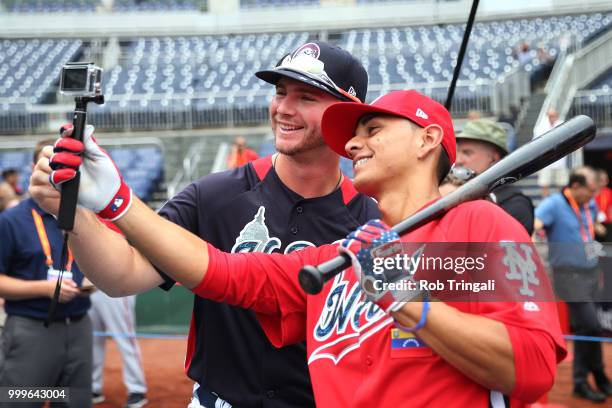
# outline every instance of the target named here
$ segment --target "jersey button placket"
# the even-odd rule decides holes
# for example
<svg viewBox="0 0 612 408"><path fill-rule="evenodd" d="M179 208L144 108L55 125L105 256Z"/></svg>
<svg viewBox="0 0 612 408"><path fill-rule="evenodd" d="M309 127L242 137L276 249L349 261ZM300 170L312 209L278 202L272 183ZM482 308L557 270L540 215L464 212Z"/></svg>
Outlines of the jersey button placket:
<svg viewBox="0 0 612 408"><path fill-rule="evenodd" d="M372 356L368 355L367 355L364 360L366 367L371 367L373 363L373 359Z"/></svg>
<svg viewBox="0 0 612 408"><path fill-rule="evenodd" d="M273 390L268 390L266 393L266 394L269 399L273 399L276 395L275 391Z"/></svg>
<svg viewBox="0 0 612 408"><path fill-rule="evenodd" d="M294 235L295 235L299 232L299 228L297 226L293 226L290 228L290 232Z"/></svg>
<svg viewBox="0 0 612 408"><path fill-rule="evenodd" d="M296 209L295 209L298 214L302 214L304 211L303 207L301 206L297 206Z"/></svg>

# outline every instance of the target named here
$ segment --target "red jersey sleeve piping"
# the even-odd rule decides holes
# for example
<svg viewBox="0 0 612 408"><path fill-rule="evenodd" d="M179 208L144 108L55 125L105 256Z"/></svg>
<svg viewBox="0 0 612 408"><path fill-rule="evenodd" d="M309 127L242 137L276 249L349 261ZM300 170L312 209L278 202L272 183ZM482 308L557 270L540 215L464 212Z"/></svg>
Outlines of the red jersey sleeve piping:
<svg viewBox="0 0 612 408"><path fill-rule="evenodd" d="M352 182L348 177L344 176L343 181L341 184L341 190L344 204L347 205L353 198L357 196L358 193L354 186Z"/></svg>
<svg viewBox="0 0 612 408"><path fill-rule="evenodd" d="M265 156L267 157L260 158L252 161L251 164L257 175L261 182L266 176L273 164L272 161L272 156Z"/></svg>

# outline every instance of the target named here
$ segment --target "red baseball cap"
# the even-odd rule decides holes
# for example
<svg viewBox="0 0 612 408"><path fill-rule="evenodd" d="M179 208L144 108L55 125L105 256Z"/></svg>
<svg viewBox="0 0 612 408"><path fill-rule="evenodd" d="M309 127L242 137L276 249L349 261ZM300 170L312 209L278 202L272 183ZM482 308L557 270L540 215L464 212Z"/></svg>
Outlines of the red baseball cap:
<svg viewBox="0 0 612 408"><path fill-rule="evenodd" d="M434 124L440 126L443 132L442 146L448 155L451 165L456 161L456 142L452 120L449 112L444 106L430 98L414 90L392 91L376 99L370 104L362 104L351 102L344 102L336 103L327 108L323 115L321 128L323 137L327 145L341 156L348 157L345 148L346 143L354 136L359 119L366 114L374 113L384 114L406 118L422 127Z"/></svg>

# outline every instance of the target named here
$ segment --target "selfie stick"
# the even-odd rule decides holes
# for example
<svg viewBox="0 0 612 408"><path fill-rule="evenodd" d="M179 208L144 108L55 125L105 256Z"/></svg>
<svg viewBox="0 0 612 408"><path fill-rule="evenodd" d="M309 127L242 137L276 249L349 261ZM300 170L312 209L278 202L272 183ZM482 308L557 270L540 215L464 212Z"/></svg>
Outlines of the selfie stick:
<svg viewBox="0 0 612 408"><path fill-rule="evenodd" d="M59 228L65 231L71 231L74 226L74 222L80 179L80 173L77 168L75 178L62 184L61 189L61 194L60 205L58 215L58 224ZM72 138L82 141L84 129L86 124L87 106L88 102L93 102L97 104L104 104L104 95L100 95L91 96L79 96L75 97L75 108L73 120L73 131Z"/></svg>
<svg viewBox="0 0 612 408"><path fill-rule="evenodd" d="M74 221L78 196L80 177L79 169L76 169L76 173L73 179L62 184L60 192L60 205L57 219L58 223L58 227L64 231L64 236L61 254L60 272L58 276L53 297L50 304L44 326L47 328L54 319L55 311L58 304L63 274L67 267L69 257L68 240L68 231L72 231L74 227ZM104 97L101 93L101 88L100 78L101 70L98 70L97 80L93 84L93 93L87 93L89 81L88 77L85 78L85 84L84 89L75 89L67 84L68 92L74 93L83 91L84 95L75 96L75 109L73 119L73 129L72 138L82 141L86 122L87 103L92 102L99 104L104 104ZM83 73L83 67L87 76L90 73L89 66L94 64L72 63L68 63L62 69L62 74L60 82L60 91L64 94L64 76L69 77L65 70L74 70L78 73ZM82 84L78 81L75 88L81 88ZM70 82L70 85L76 85Z"/></svg>

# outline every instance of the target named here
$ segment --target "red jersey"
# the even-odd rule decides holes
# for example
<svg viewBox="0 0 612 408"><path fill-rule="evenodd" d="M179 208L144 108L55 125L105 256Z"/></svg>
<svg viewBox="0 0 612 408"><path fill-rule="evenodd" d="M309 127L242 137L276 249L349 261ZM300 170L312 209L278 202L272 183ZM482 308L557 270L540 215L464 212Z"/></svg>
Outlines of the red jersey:
<svg viewBox="0 0 612 408"><path fill-rule="evenodd" d="M601 217L598 216L598 221L607 224L612 222L612 189L608 187L603 187L595 198L596 203L601 215Z"/></svg>
<svg viewBox="0 0 612 408"><path fill-rule="evenodd" d="M257 153L251 149L245 147L242 151L238 152L233 152L228 156L227 161L227 168L235 168L240 167L250 162L258 159L259 157Z"/></svg>
<svg viewBox="0 0 612 408"><path fill-rule="evenodd" d="M193 291L200 296L253 309L269 339L277 347L306 340L308 361L317 406L326 407L419 406L450 407L500 407L508 400L501 393L486 389L473 381L440 357L417 337L395 328L391 317L383 312L374 304L363 299L359 283L351 270L346 270L326 285L321 293L314 296L306 295L299 286L297 272L303 264L317 265L338 255L335 244L316 248L308 248L288 255L251 253L247 254L225 254L209 246L210 260L206 277ZM455 302L447 304L463 312L479 315L501 322L506 326L514 351L516 384L511 397L521 401L534 401L552 386L556 365L566 353L554 302ZM432 222L402 237L404 242L530 242L524 228L514 219L494 204L484 201L476 201L457 206L440 219ZM538 282L546 291L551 289L539 262Z"/></svg>

